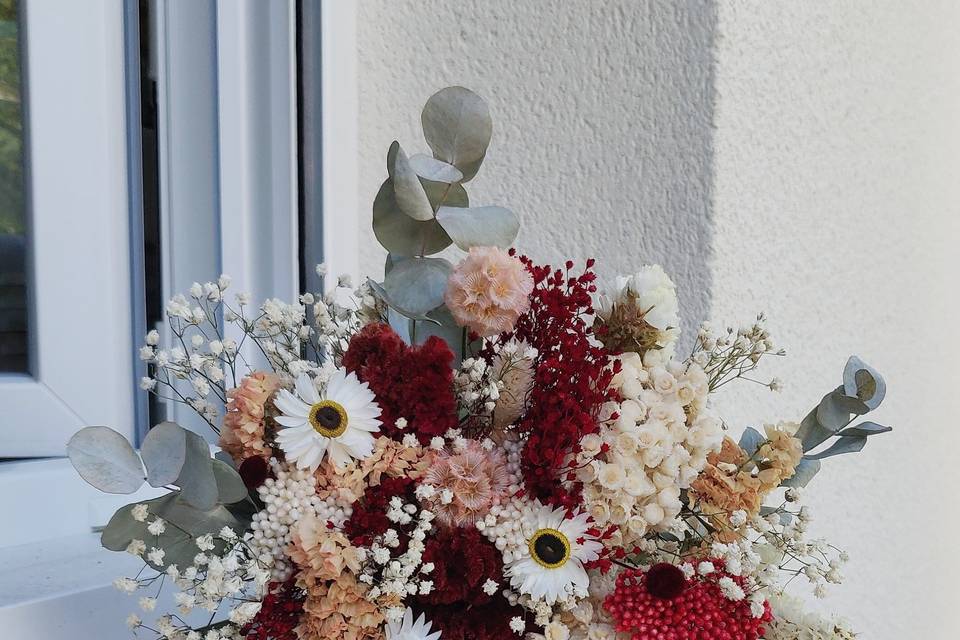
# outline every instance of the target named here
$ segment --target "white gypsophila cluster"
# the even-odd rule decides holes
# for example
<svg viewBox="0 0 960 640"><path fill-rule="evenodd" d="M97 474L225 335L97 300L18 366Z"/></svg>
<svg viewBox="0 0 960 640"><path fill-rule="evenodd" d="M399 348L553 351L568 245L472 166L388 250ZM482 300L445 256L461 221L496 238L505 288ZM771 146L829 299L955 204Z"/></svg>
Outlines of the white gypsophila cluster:
<svg viewBox="0 0 960 640"><path fill-rule="evenodd" d="M365 599L375 603L383 597L392 602L401 602L409 596L426 595L432 592L434 584L430 576L434 568L433 563L422 563L426 537L433 528L434 513L414 503L405 503L401 497L393 496L385 517L396 526L376 537L370 546L358 548L358 557L364 568L358 577L359 581L370 586L365 595ZM406 608L398 606L386 607L385 614L388 621L399 622L404 614ZM401 531L409 537L406 550L402 553L395 554L401 543Z"/></svg>
<svg viewBox="0 0 960 640"><path fill-rule="evenodd" d="M655 341L659 348L648 352L655 357L669 359L673 354L673 347L680 335L679 304L675 285L660 265L645 265L636 273L630 276L618 276L613 286L597 296L594 307L597 315L605 320L609 320L614 313L615 307L619 305L629 305L639 310L645 322L659 331Z"/></svg>
<svg viewBox="0 0 960 640"><path fill-rule="evenodd" d="M367 280L354 289L349 277L341 275L335 288L322 297L309 294L301 300L312 307L314 326L317 332L317 350L339 359L346 350L351 337L364 326L371 323L381 321L386 311L383 304L376 295ZM318 268L318 273L325 273L321 264Z"/></svg>
<svg viewBox="0 0 960 640"><path fill-rule="evenodd" d="M490 380L487 374L489 368L487 362L482 358L466 358L461 363L459 369L455 372L454 383L459 406L471 415L487 416L493 412L500 392L495 380Z"/></svg>
<svg viewBox="0 0 960 640"><path fill-rule="evenodd" d="M235 531L224 526L219 532L192 537L197 552L188 567L164 563L165 550L155 546L145 555L153 565L165 567L163 572L150 573L145 565L135 578L119 578L113 585L123 593L132 594L141 588L155 594L139 598L138 603L143 612L148 613L155 609L158 596L165 582L174 584L178 590L172 595L181 616L186 616L197 608L209 612L226 611L230 624L221 627L212 635L210 630L201 633L189 627L178 617L161 615L152 628L145 626L140 614L131 614L126 621L134 631L147 631L155 633L160 640L227 640L237 637L239 627L253 618L260 609L260 599L271 575L259 562ZM158 542L168 525L161 517L149 517L147 504L139 504L130 512L137 522L149 522L148 531ZM146 541L132 540L127 551L139 556L147 546Z"/></svg>
<svg viewBox="0 0 960 640"><path fill-rule="evenodd" d="M702 368L707 375L709 387L712 391L734 380L744 380L760 384L775 392L781 391L784 383L776 377L766 382L758 381L748 375L757 368L762 358L769 355L786 356L786 351L776 346L765 325L766 319L765 314L761 313L752 324L738 328L728 327L723 332L716 332L709 322L703 322L700 327L691 360Z"/></svg>
<svg viewBox="0 0 960 640"><path fill-rule="evenodd" d="M287 556L286 549L292 541L292 528L305 514L314 514L322 522L329 522L339 529L352 513L351 506L338 504L332 495L324 499L317 496L315 490L315 479L308 469L301 469L272 460L271 464L275 478L269 478L256 490L265 508L253 515L250 530L244 537L252 552L262 565L270 569L275 581L283 581L289 577L293 569Z"/></svg>
<svg viewBox="0 0 960 640"><path fill-rule="evenodd" d="M576 459L576 477L583 485L584 505L600 528L612 524L620 528L623 544L628 546L638 541L651 530L666 531L672 527L681 508L680 495L704 468L708 454L719 449L722 441L722 424L707 408L707 383L705 374L698 366L671 361L664 366L645 366L637 353L619 355L621 370L614 376L611 385L623 400L603 406L601 432L584 436L580 443L581 450Z"/></svg>
<svg viewBox="0 0 960 640"><path fill-rule="evenodd" d="M818 612L807 610L804 602L800 599L785 593L775 593L768 598L774 618L765 625L764 640L794 640L799 638L805 640L853 640L856 636L844 619L834 616L825 616Z"/></svg>
<svg viewBox="0 0 960 640"><path fill-rule="evenodd" d="M756 516L750 520L748 529L742 534L744 539L753 540L753 550L760 559L758 582L772 588L778 585L784 578L788 580L802 575L813 588L813 592L819 599L826 596L828 584L840 584L843 580L842 567L849 559L847 554L823 539L807 539L806 534L812 519L808 506L801 506L795 511L789 511L783 504L765 516ZM787 503L797 503L799 499L799 490L789 489L787 497Z"/></svg>
<svg viewBox="0 0 960 640"><path fill-rule="evenodd" d="M139 351L139 358L148 365L149 374L141 379L140 387L165 400L188 404L219 434L219 410L227 401L227 389L236 387L252 365L240 350L237 340L253 342L282 382L290 382L303 373L319 373L318 364L301 357L305 350L315 353L322 362L330 362L341 355L351 336L365 324L380 319L378 304L367 284L351 292L348 279L342 277L336 288L326 295L305 293L292 305L276 299L268 299L257 309L252 308L249 293L236 293L231 301L225 293L232 281L229 276L221 275L216 282L194 283L186 294L177 294L166 304L166 323L170 331L172 344L161 348L159 331L151 329ZM312 309L313 323L308 322L307 308Z"/></svg>
<svg viewBox="0 0 960 640"><path fill-rule="evenodd" d="M491 506L490 510L483 519L478 519L475 525L479 532L492 542L501 553L505 564L509 563L518 557L520 552L527 545L523 525L525 520L532 523L534 516L534 505L529 499L515 496L523 486L520 465L520 455L524 443L516 440L506 440L502 445L505 456L508 481L506 493L509 498Z"/></svg>

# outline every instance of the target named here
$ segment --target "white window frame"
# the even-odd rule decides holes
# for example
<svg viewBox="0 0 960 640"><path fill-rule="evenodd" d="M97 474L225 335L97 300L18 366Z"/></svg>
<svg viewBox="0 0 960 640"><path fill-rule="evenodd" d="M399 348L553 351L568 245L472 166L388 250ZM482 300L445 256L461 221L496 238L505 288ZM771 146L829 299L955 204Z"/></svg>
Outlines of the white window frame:
<svg viewBox="0 0 960 640"><path fill-rule="evenodd" d="M21 65L25 88L26 191L29 204L29 280L31 308L29 327L33 366L31 375L0 375L0 405L3 409L1 456L63 456L65 443L76 430L89 425L108 425L128 436L133 436L132 362L130 353L131 311L123 19L121 4L115 0L90 0L83 3L31 0L22 3L25 45Z"/></svg>

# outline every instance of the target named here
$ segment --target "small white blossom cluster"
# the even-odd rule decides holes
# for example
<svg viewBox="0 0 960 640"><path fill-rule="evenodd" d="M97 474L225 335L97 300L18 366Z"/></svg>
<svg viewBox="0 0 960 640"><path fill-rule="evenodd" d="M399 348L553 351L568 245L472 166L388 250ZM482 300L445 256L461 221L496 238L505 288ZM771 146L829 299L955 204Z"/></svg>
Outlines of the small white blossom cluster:
<svg viewBox="0 0 960 640"><path fill-rule="evenodd" d="M357 578L360 582L371 586L364 595L368 601L375 602L384 597L391 602L401 602L408 596L429 594L433 589L433 582L430 576L434 568L433 563L422 563L426 537L433 528L434 513L414 503L405 503L400 496L394 496L390 501L386 516L389 521L396 525L374 539L370 547L358 548L358 557L364 568ZM402 619L405 608L400 606L390 606L384 611L387 619L396 622ZM409 537L407 548L402 554L395 554L401 543L401 534Z"/></svg>
<svg viewBox="0 0 960 640"><path fill-rule="evenodd" d="M366 281L353 290L349 276L340 276L337 286L327 294L321 297L308 294L302 298L303 303L311 306L314 324L318 336L317 351L339 357L345 351L349 343L350 338L364 326L373 322L381 321L386 312L383 304ZM318 268L318 273L326 273L321 264Z"/></svg>
<svg viewBox="0 0 960 640"><path fill-rule="evenodd" d="M619 525L624 545L631 546L651 531L666 531L673 525L681 509L680 491L687 488L705 466L708 453L719 449L722 439L722 424L706 407L708 390L706 376L698 365L670 361L664 365L645 366L637 353L626 353L619 357L621 368L611 383L623 401L606 405L603 412L604 421L599 434L587 434L580 442L581 451L575 459L576 477L583 485L584 504L598 526Z"/></svg>
<svg viewBox="0 0 960 640"><path fill-rule="evenodd" d="M155 609L158 595L165 581L172 582L179 590L172 595L180 614L186 616L197 608L212 613L226 609L231 624L202 633L189 627L179 618L167 615L156 620L153 627L146 626L139 614L131 614L126 621L131 629L152 631L162 640L225 640L237 637L238 628L252 619L260 609L259 599L270 578L269 574L231 528L224 527L217 533L192 537L197 552L190 566L183 568L164 562L165 551L155 546L146 554L150 563L164 568L162 572L145 575L146 566L135 578L118 578L113 585L122 592L131 595L140 589L150 589L157 585L156 595L139 598L138 603L142 611L149 613ZM150 518L147 505L139 503L130 512L137 522L148 522L148 533L158 538L166 531L167 523L160 517ZM127 550L140 556L148 544L141 540L132 540Z"/></svg>
<svg viewBox="0 0 960 640"><path fill-rule="evenodd" d="M762 358L767 355L785 356L786 352L782 349L777 348L765 325L766 319L762 312L753 324L735 329L727 326L725 332L715 333L709 322L701 323L691 360L704 369L708 379L711 392L737 378L760 384L778 393L783 387L782 381L776 378L764 383L748 376L757 367Z"/></svg>
<svg viewBox="0 0 960 640"><path fill-rule="evenodd" d="M765 625L764 639L769 640L793 640L799 638L806 640L853 640L856 636L844 619L834 616L826 616L814 611L807 610L803 601L793 596L783 593L775 593L769 599L773 615L773 619Z"/></svg>
<svg viewBox="0 0 960 640"><path fill-rule="evenodd" d="M245 536L245 540L260 563L271 570L274 581L282 581L288 578L293 569L286 554L286 549L292 541L292 526L308 513L314 514L322 522L329 522L339 529L352 513L351 506L338 504L333 496L322 499L315 494L315 480L310 471L274 461L271 463L275 478L268 478L258 489L258 494L265 508L253 515L250 530Z"/></svg>

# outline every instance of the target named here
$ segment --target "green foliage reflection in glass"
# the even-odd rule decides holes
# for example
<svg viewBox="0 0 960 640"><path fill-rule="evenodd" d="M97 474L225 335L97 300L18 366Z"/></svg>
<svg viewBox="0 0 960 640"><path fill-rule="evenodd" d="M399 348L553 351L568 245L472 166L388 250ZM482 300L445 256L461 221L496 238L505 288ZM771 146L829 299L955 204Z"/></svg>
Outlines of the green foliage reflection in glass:
<svg viewBox="0 0 960 640"><path fill-rule="evenodd" d="M0 0L0 234L22 235L25 231L23 176L22 121L20 63L18 32L19 0Z"/></svg>

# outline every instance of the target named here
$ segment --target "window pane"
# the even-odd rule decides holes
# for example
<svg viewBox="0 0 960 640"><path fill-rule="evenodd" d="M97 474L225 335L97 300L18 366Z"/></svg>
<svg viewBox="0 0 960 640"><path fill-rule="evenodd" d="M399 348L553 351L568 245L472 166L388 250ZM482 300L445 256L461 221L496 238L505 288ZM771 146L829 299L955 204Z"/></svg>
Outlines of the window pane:
<svg viewBox="0 0 960 640"><path fill-rule="evenodd" d="M26 275L27 231L23 176L23 153L18 0L0 0L0 372L26 372L28 368L28 340L27 281Z"/></svg>

